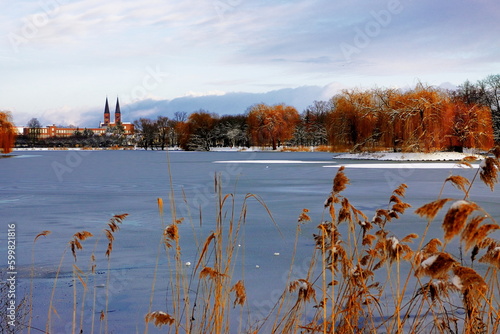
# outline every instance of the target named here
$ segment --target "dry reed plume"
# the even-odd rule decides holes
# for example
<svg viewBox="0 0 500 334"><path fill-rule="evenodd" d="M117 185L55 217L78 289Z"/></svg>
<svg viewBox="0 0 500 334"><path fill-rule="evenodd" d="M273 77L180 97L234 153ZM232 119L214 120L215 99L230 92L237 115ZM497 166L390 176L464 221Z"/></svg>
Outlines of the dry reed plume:
<svg viewBox="0 0 500 334"><path fill-rule="evenodd" d="M448 198L447 198L445 199L439 199L435 201L426 204L416 210L415 213L430 220L433 220L437 214L443 207L447 202L453 200Z"/></svg>
<svg viewBox="0 0 500 334"><path fill-rule="evenodd" d="M493 192L495 184L498 182L498 171L500 168L500 163L498 158L487 157L480 165L480 177L483 182L490 187Z"/></svg>
<svg viewBox="0 0 500 334"><path fill-rule="evenodd" d="M158 311L154 312L153 312L146 314L145 319L146 322L154 322L154 325L161 328L164 325L170 325L174 324L175 320L174 318L173 318L168 314L164 312Z"/></svg>
<svg viewBox="0 0 500 334"><path fill-rule="evenodd" d="M450 182L457 188L465 193L467 193L468 188L470 185L470 181L466 178L460 175L451 175L444 181L446 182Z"/></svg>
<svg viewBox="0 0 500 334"><path fill-rule="evenodd" d="M445 241L448 241L460 233L466 225L467 219L471 213L479 208L475 203L462 200L460 200L453 203L446 214L444 219L442 225L445 235L444 234Z"/></svg>
<svg viewBox="0 0 500 334"><path fill-rule="evenodd" d="M216 212L212 230L200 242L195 236L196 257L189 266L182 261L183 251L181 241L187 227L183 220L192 221L191 217L177 218L175 198L171 193L171 223L165 226L163 222L163 200L157 199L162 223L160 245L169 261L162 268L158 258L152 285L149 309L144 312L145 334L150 323L159 328L165 326L173 333L391 333L496 333L500 327L500 285L498 279L500 264L500 242L491 237L500 227L480 206L469 198L476 176L493 191L497 178L499 148L497 148L471 179L451 174L442 184L452 184L459 195L455 198L438 198L413 211L427 222L423 235L406 230L407 225L393 230L394 224L403 224L411 206L405 198L408 185L402 184L389 194L386 204L375 209L370 217L360 210L343 194L350 183L344 167L338 169L324 205L323 213L312 237L314 243L306 270L297 275L293 268L296 252L307 224L315 222L309 210L303 209L298 215L290 269L281 293L268 313L257 319L251 315L252 292L246 285L244 266L245 243L244 228L247 223L248 200L257 200L269 214L270 220L274 222L269 210L260 197L250 194L243 198L240 211L236 209L236 195L223 193L220 178L214 179ZM109 287L109 264L115 236L125 215L117 215L110 220L104 234L108 242L105 256L108 260L107 291ZM70 247L75 260L82 241L91 236L87 231L74 234ZM166 291L161 310L152 311L153 299L158 297L156 272L159 282ZM442 226L442 237L425 240L430 224ZM86 286L86 273L74 266L75 280ZM106 299L106 310L92 310L100 316L101 322L107 323L108 312ZM473 158L463 160L462 165L471 165ZM477 257L482 266L474 267ZM90 272L95 270L95 259ZM48 313L55 312L51 306Z"/></svg>

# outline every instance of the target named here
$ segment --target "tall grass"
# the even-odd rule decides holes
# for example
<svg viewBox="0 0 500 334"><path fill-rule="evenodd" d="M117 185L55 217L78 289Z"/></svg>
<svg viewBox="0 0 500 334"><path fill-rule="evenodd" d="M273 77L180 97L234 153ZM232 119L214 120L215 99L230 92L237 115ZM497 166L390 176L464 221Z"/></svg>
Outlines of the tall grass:
<svg viewBox="0 0 500 334"><path fill-rule="evenodd" d="M407 215L411 207L405 198L407 186L403 183L387 195L387 204L368 216L343 195L350 183L346 170L342 166L334 176L331 193L327 193L321 220L311 238L303 235L304 226L313 223L306 208L301 211L298 219L289 272L281 294L269 312L256 321L248 301L253 292L245 282L245 243L249 242L244 235L250 201L258 201L274 223L271 212L262 199L252 193L240 198L234 193L224 194L219 177L214 179L215 213L213 229L199 243L195 225L190 217L178 217L173 189L170 195L170 224L165 223L163 199L158 200L161 225L161 237L151 285L149 305L144 305L144 333L148 333L152 325L171 333L465 333L496 333L500 331L500 286L498 276L500 265L500 242L490 236L500 228L497 222L470 198L471 188L480 180L493 190L498 180L500 150L495 149L470 179L453 174L443 181L443 187L449 183L457 189L457 198L443 198L441 193L433 200L415 210L415 214L428 222L422 236L410 232L401 236L391 231L391 227ZM74 257L72 331L77 332L77 304L81 305L80 333L95 333L94 319L90 328L84 327L83 318L88 281L86 277L95 273L95 260L93 252L88 271L82 270L83 266L77 266L77 251L83 249L80 242L92 236L88 231L75 234L68 245ZM105 256L108 261L106 284L103 289L106 296L105 310L95 310L96 286L91 314L100 313L101 326L108 333L108 299L111 259L115 234L127 214L112 217L103 233L108 242ZM296 278L292 272L299 243L304 237L313 241L309 263L304 277ZM189 264L182 262L183 238L197 248L195 261ZM51 333L52 315L56 309L54 295L64 253L55 280L47 317L46 333ZM427 239L427 234L431 224L441 226L442 238ZM153 301L166 293L159 286L166 288L167 297L163 307ZM166 257L167 275L160 275L161 257ZM191 222L193 233L180 234L187 221ZM76 288L78 282L84 288L80 297ZM461 163L470 166L470 158ZM282 237L277 226L276 238ZM29 326L33 315L30 308Z"/></svg>
<svg viewBox="0 0 500 334"><path fill-rule="evenodd" d="M179 229L178 225L183 221L175 218L170 225L166 226L163 235L166 254L172 267L169 285L172 303L172 312L168 313L164 310L149 311L144 318L147 323L152 322L157 326L169 325L175 328L174 332L211 333L228 333L232 327L231 307L244 306L246 302L246 287L243 279L233 281L234 271L241 248L240 238L247 214L247 202L252 199L257 200L268 210L260 198L252 194L245 195L241 210L237 215L235 204L235 196L231 194L223 194L219 178L215 178L216 206L215 230L211 232L199 247L196 261L190 270L181 260L181 251Z"/></svg>

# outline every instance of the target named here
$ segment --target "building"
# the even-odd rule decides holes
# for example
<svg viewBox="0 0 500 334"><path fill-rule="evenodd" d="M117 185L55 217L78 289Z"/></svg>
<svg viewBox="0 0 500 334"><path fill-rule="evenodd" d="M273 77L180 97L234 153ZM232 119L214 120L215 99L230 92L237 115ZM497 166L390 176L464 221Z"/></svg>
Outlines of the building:
<svg viewBox="0 0 500 334"><path fill-rule="evenodd" d="M109 108L108 99L106 98L105 106L104 111L104 117L103 122L100 123L99 128L102 129L106 129L114 127L121 124L123 126L125 134L130 135L134 134L134 125L129 122L121 122L121 112L119 103L119 99L117 98L114 116L114 121L115 122L111 123L110 111Z"/></svg>
<svg viewBox="0 0 500 334"><path fill-rule="evenodd" d="M94 135L103 135L108 132L112 132L112 128L118 126L122 126L125 135L134 135L134 124L127 122L121 122L121 112L118 98L117 98L115 111L114 122L111 123L108 99L106 96L103 122L100 123L98 128L63 127L58 127L55 125L47 126L43 128L30 128L26 127L22 128L22 134L27 136L32 135L36 135L38 139L42 139L52 137L69 137L75 135L76 130L82 133L86 130L92 131ZM17 131L21 132L20 129Z"/></svg>

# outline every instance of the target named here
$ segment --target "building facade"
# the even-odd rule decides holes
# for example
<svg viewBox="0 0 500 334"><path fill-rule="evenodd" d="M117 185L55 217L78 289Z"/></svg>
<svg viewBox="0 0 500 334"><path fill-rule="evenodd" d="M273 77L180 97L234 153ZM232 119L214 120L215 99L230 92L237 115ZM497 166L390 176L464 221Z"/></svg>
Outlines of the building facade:
<svg viewBox="0 0 500 334"><path fill-rule="evenodd" d="M129 122L122 122L120 106L118 98L117 98L114 118L114 122L111 122L110 111L109 109L108 98L106 98L103 122L100 122L99 127L95 128L63 127L58 127L54 125L47 126L43 128L32 128L24 127L22 133L25 136L36 135L40 139L55 137L72 137L77 131L82 133L86 130L90 130L95 135L104 135L109 132L113 132L113 128L117 126L123 127L123 133L126 135L134 135L134 124ZM20 129L17 130L21 133Z"/></svg>

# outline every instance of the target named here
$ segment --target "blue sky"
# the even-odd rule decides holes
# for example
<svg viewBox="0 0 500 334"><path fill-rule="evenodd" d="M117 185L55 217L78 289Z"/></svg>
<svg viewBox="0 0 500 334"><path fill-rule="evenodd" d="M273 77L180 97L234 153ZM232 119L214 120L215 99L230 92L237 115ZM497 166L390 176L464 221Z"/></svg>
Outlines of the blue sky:
<svg viewBox="0 0 500 334"><path fill-rule="evenodd" d="M45 125L53 123L92 126L101 118L105 97L109 96L112 106L119 95L125 120L131 121L138 116L152 116L180 111L190 112L203 107L202 103L211 97L209 111L220 113L243 113L251 100L256 103L281 101L302 109L317 99L327 99L343 88L364 87L411 87L418 81L433 85L458 85L467 80L475 81L500 72L500 3L496 0L445 1L375 0L353 1L309 0L274 1L268 0L143 0L139 1L117 0L54 0L14 1L0 0L0 110L11 110L17 125L24 125L35 116ZM243 94L248 98L238 103L234 93Z"/></svg>

